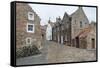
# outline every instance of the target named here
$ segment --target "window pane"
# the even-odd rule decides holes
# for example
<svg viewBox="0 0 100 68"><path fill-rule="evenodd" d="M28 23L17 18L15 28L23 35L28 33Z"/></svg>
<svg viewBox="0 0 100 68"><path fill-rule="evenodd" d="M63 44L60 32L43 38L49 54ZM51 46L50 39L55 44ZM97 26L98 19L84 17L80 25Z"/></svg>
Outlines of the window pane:
<svg viewBox="0 0 100 68"><path fill-rule="evenodd" d="M33 25L28 25L28 31L33 31Z"/></svg>
<svg viewBox="0 0 100 68"><path fill-rule="evenodd" d="M82 21L80 21L80 27L82 27Z"/></svg>
<svg viewBox="0 0 100 68"><path fill-rule="evenodd" d="M34 17L33 16L33 14L30 14L30 18Z"/></svg>

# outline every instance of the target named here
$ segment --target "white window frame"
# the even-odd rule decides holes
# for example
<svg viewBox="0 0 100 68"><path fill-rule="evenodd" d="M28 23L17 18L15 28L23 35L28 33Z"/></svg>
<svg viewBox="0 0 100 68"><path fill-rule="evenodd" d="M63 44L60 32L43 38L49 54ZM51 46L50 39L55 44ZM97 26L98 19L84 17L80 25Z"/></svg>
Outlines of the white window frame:
<svg viewBox="0 0 100 68"><path fill-rule="evenodd" d="M26 44L31 44L32 42L32 38L28 37L26 39ZM30 43L27 41L30 40Z"/></svg>
<svg viewBox="0 0 100 68"><path fill-rule="evenodd" d="M28 12L28 20L34 20L34 14L33 12ZM31 13L33 16L31 18L30 15Z"/></svg>
<svg viewBox="0 0 100 68"><path fill-rule="evenodd" d="M32 33L36 32L35 31L35 27L33 23L27 23L27 28L26 26L27 32ZM33 25L33 31L29 31L28 29L28 25Z"/></svg>

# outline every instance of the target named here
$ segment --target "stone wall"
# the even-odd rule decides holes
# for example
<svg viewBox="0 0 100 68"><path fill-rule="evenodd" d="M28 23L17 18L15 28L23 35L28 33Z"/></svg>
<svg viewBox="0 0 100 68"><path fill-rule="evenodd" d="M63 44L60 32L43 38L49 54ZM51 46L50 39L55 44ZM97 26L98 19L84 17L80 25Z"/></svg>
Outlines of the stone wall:
<svg viewBox="0 0 100 68"><path fill-rule="evenodd" d="M26 42L26 38L30 37L32 40L31 39L32 43L31 45L35 45L39 48L41 48L41 35L40 22L40 18L39 17L28 4L24 3L17 3L16 6L16 47L19 48L25 46L27 46ZM34 24L34 30L35 28L34 33L31 33L27 32L27 23L31 23L30 22L33 24ZM29 19L28 21L28 12L33 12L34 14L34 20L30 21Z"/></svg>
<svg viewBox="0 0 100 68"><path fill-rule="evenodd" d="M79 48L86 49L87 49L87 38L80 38L79 41L79 46L80 44Z"/></svg>
<svg viewBox="0 0 100 68"><path fill-rule="evenodd" d="M96 31L95 33L93 29L88 35L87 38L87 46L88 44L87 49L88 49L96 49ZM93 43L94 43L94 48L93 48L92 44L93 46ZM94 40L94 42L92 40L93 38Z"/></svg>
<svg viewBox="0 0 100 68"><path fill-rule="evenodd" d="M72 17L71 26L71 33L72 31L71 36L73 40L80 32L80 31L89 25L89 22L86 15L85 14L82 8L83 7L79 7L71 16ZM80 22L82 22L82 27L80 27Z"/></svg>

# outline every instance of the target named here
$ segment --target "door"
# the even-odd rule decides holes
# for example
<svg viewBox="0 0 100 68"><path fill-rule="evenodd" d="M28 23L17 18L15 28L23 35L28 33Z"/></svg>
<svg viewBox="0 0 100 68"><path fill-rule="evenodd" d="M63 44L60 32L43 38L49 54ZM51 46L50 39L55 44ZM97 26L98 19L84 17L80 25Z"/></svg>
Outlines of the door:
<svg viewBox="0 0 100 68"><path fill-rule="evenodd" d="M76 37L76 47L79 48L79 37Z"/></svg>
<svg viewBox="0 0 100 68"><path fill-rule="evenodd" d="M95 48L95 39L93 37L91 41L92 43L92 48Z"/></svg>
<svg viewBox="0 0 100 68"><path fill-rule="evenodd" d="M75 47L75 39L72 39L72 46Z"/></svg>

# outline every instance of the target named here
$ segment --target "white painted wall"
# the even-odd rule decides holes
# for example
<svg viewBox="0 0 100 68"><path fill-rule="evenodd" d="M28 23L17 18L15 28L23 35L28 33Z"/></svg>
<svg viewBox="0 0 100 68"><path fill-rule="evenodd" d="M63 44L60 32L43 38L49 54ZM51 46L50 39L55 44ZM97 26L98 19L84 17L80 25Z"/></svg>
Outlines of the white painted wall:
<svg viewBox="0 0 100 68"><path fill-rule="evenodd" d="M48 23L46 31L46 40L52 40L52 28L50 24Z"/></svg>

